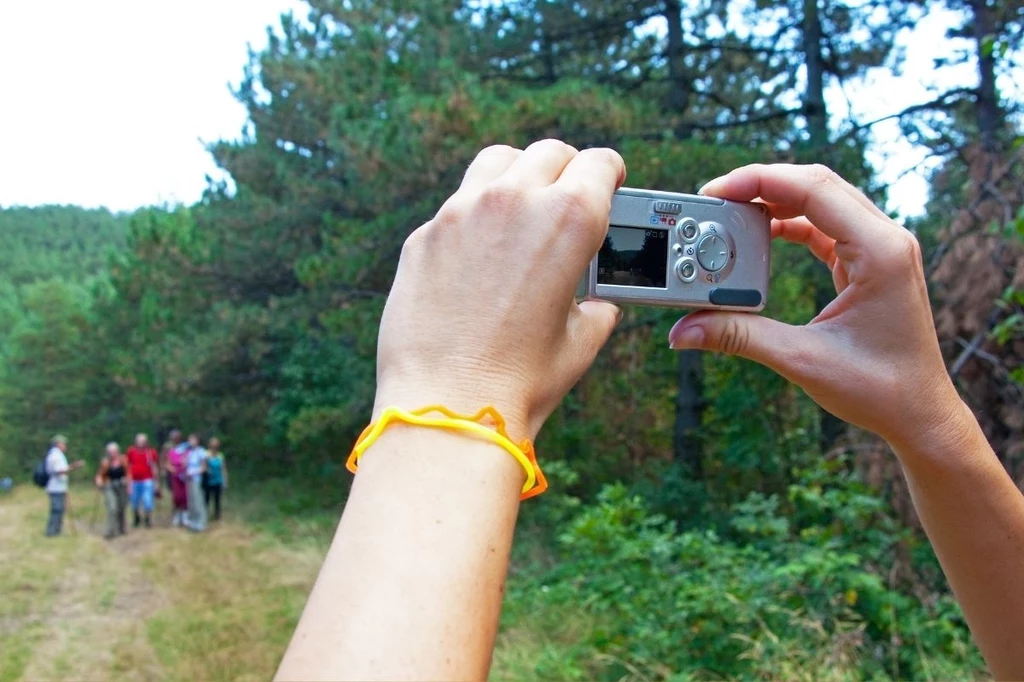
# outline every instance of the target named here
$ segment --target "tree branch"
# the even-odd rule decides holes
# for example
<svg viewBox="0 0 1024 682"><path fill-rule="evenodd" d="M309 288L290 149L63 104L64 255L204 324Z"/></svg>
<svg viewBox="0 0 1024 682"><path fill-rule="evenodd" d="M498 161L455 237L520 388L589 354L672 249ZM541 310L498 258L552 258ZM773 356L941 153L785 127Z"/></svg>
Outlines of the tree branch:
<svg viewBox="0 0 1024 682"><path fill-rule="evenodd" d="M913 105L899 112L891 114L857 125L842 137L846 138L862 130L886 121L901 118L917 112L926 110L947 109L963 95L976 93L975 88L957 88L943 94L931 101Z"/></svg>
<svg viewBox="0 0 1024 682"><path fill-rule="evenodd" d="M998 201L1000 196L998 191L993 191L999 183L1012 173L1016 166L1024 157L1024 147L1020 147L1004 166L1000 168L997 174L991 177L981 185L981 190L978 194L964 210L977 222L981 220L977 212L978 207L991 196ZM970 230L964 230L961 234L953 236L938 247L930 259L925 274L927 280L932 276L946 254L955 242L972 233ZM1013 215L1011 210L1008 215L1012 221Z"/></svg>
<svg viewBox="0 0 1024 682"><path fill-rule="evenodd" d="M757 115L749 115L743 119L721 122L710 122L706 123L698 122L686 122L682 124L683 129L702 130L717 130L758 124L777 119L801 114L805 113L805 108L802 106L789 109L783 109L767 112Z"/></svg>

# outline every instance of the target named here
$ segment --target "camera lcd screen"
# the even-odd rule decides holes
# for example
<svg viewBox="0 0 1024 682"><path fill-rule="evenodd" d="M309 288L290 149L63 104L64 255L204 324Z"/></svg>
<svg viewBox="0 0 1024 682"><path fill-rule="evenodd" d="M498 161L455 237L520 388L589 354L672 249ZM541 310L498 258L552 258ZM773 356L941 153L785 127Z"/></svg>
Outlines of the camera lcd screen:
<svg viewBox="0 0 1024 682"><path fill-rule="evenodd" d="M646 287L666 289L668 251L668 234L666 230L611 225L598 255L597 284Z"/></svg>

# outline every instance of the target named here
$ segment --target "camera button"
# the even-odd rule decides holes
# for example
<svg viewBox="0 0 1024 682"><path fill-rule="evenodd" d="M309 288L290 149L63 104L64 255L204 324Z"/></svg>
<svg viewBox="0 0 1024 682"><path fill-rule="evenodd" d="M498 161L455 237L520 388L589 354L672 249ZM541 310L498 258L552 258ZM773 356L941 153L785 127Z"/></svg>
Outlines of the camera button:
<svg viewBox="0 0 1024 682"><path fill-rule="evenodd" d="M679 260L676 264L675 271L680 280L687 283L694 281L697 275L697 268L696 263L691 259L685 258Z"/></svg>
<svg viewBox="0 0 1024 682"><path fill-rule="evenodd" d="M761 305L762 301L761 291L749 289L713 288L709 293L709 300L713 305L756 308Z"/></svg>
<svg viewBox="0 0 1024 682"><path fill-rule="evenodd" d="M682 212L683 206L681 202L660 200L654 202L654 212L661 214L669 214L674 215Z"/></svg>
<svg viewBox="0 0 1024 682"><path fill-rule="evenodd" d="M720 270L727 264L729 257L729 247L725 240L720 236L716 234L712 234L704 237L698 246L697 253L697 258L702 268L710 272L716 272Z"/></svg>
<svg viewBox="0 0 1024 682"><path fill-rule="evenodd" d="M698 223L692 218L682 218L676 226L676 232L679 240L685 243L691 243L696 240L700 232Z"/></svg>

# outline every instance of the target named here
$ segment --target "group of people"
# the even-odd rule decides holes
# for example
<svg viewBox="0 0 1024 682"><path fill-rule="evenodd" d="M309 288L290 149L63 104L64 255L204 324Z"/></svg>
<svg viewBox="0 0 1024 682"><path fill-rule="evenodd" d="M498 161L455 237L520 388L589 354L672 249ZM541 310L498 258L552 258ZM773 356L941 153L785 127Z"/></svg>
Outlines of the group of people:
<svg viewBox="0 0 1024 682"><path fill-rule="evenodd" d="M93 480L104 499L107 516L105 538L109 539L127 533L127 510L133 511L133 527L152 527L155 501L168 491L172 506L170 525L201 533L207 528L208 510L212 506L212 520L220 520L222 491L228 487L228 470L219 439L210 438L205 448L196 433L183 440L181 431L173 430L160 452L149 445L148 435L138 433L133 444L123 454L117 442L108 443ZM46 529L46 536L60 535L67 504L69 473L86 465L82 459L69 464L66 456L68 439L59 435L52 439L45 465L48 476L46 487L50 500L50 513Z"/></svg>

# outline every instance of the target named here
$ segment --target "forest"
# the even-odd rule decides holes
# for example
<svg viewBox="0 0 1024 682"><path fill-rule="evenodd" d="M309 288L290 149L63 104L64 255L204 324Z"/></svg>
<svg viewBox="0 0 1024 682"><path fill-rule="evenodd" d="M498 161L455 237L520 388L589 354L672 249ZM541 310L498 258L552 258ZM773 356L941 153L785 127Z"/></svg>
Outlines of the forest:
<svg viewBox="0 0 1024 682"><path fill-rule="evenodd" d="M377 325L405 236L433 215L481 147L558 137L580 148L611 145L625 157L631 186L691 193L718 174L751 162L821 163L833 168L884 207L888 192L869 153L875 125L896 121L905 140L928 153L930 192L924 214L906 223L922 243L938 332L950 373L1014 480L1024 481L1024 106L1013 84L1024 72L1024 4L1009 0L693 0L463 1L310 0L304 10L268 28L269 44L241 66L236 95L250 116L242 136L208 148L230 180L211 182L200 202L120 213L71 207L0 208L0 473L25 481L53 432L67 434L77 455L96 460L104 443L144 431L161 440L173 426L221 437L238 480L284 515L340 513L351 478L342 465L372 406ZM668 350L665 337L677 311L631 307L596 363L547 423L536 444L552 490L523 506L503 617L505 632L527 622L540 645L519 672L533 679L953 679L985 677L985 668L914 514L898 464L884 443L825 414L798 389L759 365L733 358ZM905 110L885 110L886 92L872 92L883 112L874 120L856 120L834 94L880 70L901 75L906 54L897 40L933 11L950 17L947 54L934 69L970 68L971 82L954 82ZM796 246L774 244L768 316L805 323L835 295L828 270Z"/></svg>

